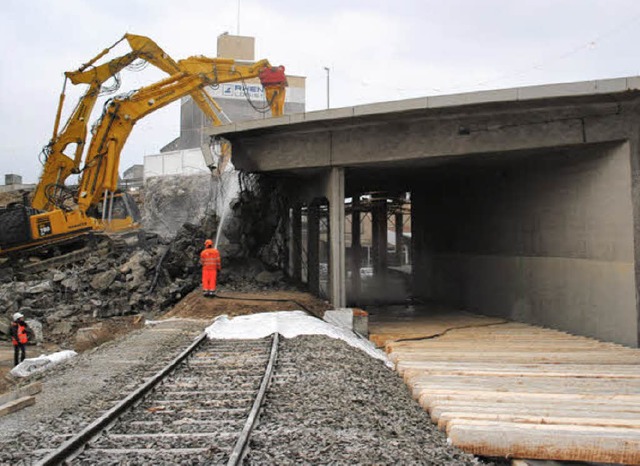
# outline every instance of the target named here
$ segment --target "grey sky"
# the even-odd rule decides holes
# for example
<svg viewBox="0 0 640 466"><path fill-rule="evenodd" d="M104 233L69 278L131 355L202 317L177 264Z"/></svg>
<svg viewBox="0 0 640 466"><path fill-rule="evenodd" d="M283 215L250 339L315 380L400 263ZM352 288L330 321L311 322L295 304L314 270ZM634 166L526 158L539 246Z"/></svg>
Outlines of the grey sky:
<svg viewBox="0 0 640 466"><path fill-rule="evenodd" d="M547 83L637 75L639 70L640 4L637 0L329 0L306 2L297 0L263 1L240 0L240 34L255 36L257 58L267 58L274 64L284 64L289 73L307 76L307 110L324 109L326 101L324 65L331 67L331 105L336 107L420 96ZM225 31L237 33L238 0L112 0L108 2L85 0L3 0L0 4L0 42L2 103L0 110L0 176L10 172L20 174L29 182L35 182L41 171L37 155L51 136L55 110L65 70L73 70L127 32L149 36L177 60L191 55L215 55L216 36ZM122 154L121 171L177 137L179 129L179 104L170 105L138 123ZM124 72L121 92L152 83L163 75L149 68L141 73ZM66 100L70 111L80 94L74 89ZM102 106L99 101L92 119L96 119ZM124 54L126 46L116 50Z"/></svg>

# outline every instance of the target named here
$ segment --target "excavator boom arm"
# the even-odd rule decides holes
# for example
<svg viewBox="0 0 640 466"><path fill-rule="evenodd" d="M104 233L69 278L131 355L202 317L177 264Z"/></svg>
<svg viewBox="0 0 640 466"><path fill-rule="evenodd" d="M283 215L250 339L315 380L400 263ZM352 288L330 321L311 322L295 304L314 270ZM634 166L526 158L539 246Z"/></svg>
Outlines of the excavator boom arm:
<svg viewBox="0 0 640 466"><path fill-rule="evenodd" d="M119 161L121 151L136 122L145 116L185 96L200 90L209 85L260 77L265 80L267 95L271 95L271 106L274 116L282 115L286 84L284 67L273 68L266 59L251 65L237 64L232 60L224 59L207 59L202 56L179 61L178 65L182 71L152 85L143 88L125 97L112 99L106 107L91 142L80 182L78 201L79 208L84 211L99 202L104 193L116 190L117 185Z"/></svg>
<svg viewBox="0 0 640 466"><path fill-rule="evenodd" d="M87 125L103 84L137 59L145 60L169 75L181 72L178 64L152 40L145 36L130 34L125 34L122 38L110 47L105 49L75 71L65 72L65 85L61 94L55 120L52 139L45 148L46 158L41 176L32 200L32 207L41 210L49 210L57 207L51 202L49 191L57 186L63 185L70 175L79 172L87 137ZM66 79L75 85L86 83L89 87L79 101L62 130L58 132L59 124L65 98ZM193 91L192 96L204 113L217 125L221 124L215 104L210 104L211 98L203 88ZM133 51L99 65L93 65L100 59L106 55L122 40L126 40ZM66 153L68 146L75 144L72 154Z"/></svg>

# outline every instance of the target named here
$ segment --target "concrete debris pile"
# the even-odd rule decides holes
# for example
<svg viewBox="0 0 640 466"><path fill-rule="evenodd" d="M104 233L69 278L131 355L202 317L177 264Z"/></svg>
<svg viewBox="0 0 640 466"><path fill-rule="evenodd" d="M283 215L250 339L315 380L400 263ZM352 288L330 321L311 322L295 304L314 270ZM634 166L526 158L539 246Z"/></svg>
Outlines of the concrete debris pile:
<svg viewBox="0 0 640 466"><path fill-rule="evenodd" d="M35 326L42 325L46 341L61 343L69 343L78 329L93 325L100 319L138 313L157 314L172 306L188 293L200 285L200 271L199 256L205 237L215 237L217 221L215 216L208 216L198 225L184 224L172 241L161 240L121 253L108 252L107 248L98 247L87 255L83 260L66 266L50 269L28 275L4 273L0 279L0 305L5 310L0 320L0 333L8 332L11 313L27 308L28 317L34 319ZM223 256L223 271L218 282L222 289L237 291L258 291L273 287L286 288L282 271L271 271L257 258Z"/></svg>
<svg viewBox="0 0 640 466"><path fill-rule="evenodd" d="M0 284L0 305L5 311L6 321L0 324L0 331L6 331L9 315L19 309L28 309L27 316L41 321L46 341L64 342L73 335L78 328L93 324L97 319L146 311L159 310L162 306L175 300L184 281L177 281L173 286L157 290L153 295L148 292L157 262L162 251L162 245L156 244L118 254L109 252L106 248L97 247L80 261L64 266L27 274L19 272L10 277L4 276L4 283Z"/></svg>
<svg viewBox="0 0 640 466"><path fill-rule="evenodd" d="M42 324L46 341L68 342L78 329L93 325L100 319L142 313L154 315L169 308L201 283L199 256L205 239L215 238L220 223L217 216L192 198L200 196L213 181L208 177L189 177L189 182L164 179L155 193L145 193L146 204L165 207L156 211L167 233L176 228L176 234L170 239L148 233L139 236L146 239L134 248L122 250L109 247L109 240L102 240L73 262L63 265L37 264L36 257L26 261L39 267L19 267L7 261L0 265L0 304L4 311L0 324L0 333L7 331L12 313L25 308L29 309L29 317ZM219 188L216 195L203 194L203 198L218 203L222 195L224 204L230 205L219 247L223 262L223 269L218 282L222 290L257 292L272 287L287 288L282 270L286 260L284 245L285 223L279 209L280 197L264 182L252 177L252 191L243 190L232 203ZM191 215L202 218L198 223L182 223L179 228L174 227L180 219ZM180 198L177 202L167 204L171 198ZM238 180L236 171L232 179Z"/></svg>

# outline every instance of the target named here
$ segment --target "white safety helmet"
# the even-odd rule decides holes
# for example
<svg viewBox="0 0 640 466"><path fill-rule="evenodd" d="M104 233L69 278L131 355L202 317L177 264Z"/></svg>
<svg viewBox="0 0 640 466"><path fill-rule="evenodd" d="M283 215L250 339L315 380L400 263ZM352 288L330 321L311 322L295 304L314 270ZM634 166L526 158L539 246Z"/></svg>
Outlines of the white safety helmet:
<svg viewBox="0 0 640 466"><path fill-rule="evenodd" d="M24 317L23 313L17 312L13 314L13 320L16 321L19 319Z"/></svg>

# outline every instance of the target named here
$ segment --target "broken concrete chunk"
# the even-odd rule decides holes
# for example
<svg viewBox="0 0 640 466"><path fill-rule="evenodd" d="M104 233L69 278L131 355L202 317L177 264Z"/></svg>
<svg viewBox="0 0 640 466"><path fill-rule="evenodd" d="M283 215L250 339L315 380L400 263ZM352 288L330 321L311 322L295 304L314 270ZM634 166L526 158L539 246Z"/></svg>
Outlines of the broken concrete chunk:
<svg viewBox="0 0 640 466"><path fill-rule="evenodd" d="M273 273L266 271L261 271L256 277L256 281L262 284L271 284L275 282L279 279L277 275Z"/></svg>
<svg viewBox="0 0 640 466"><path fill-rule="evenodd" d="M11 319L4 317L0 317L0 333L4 334L5 335L9 335L11 322Z"/></svg>
<svg viewBox="0 0 640 466"><path fill-rule="evenodd" d="M43 334L43 327L41 322L37 320L33 319L26 319L25 321L31 329L33 333L33 340L30 341L33 343L40 344L44 341Z"/></svg>
<svg viewBox="0 0 640 466"><path fill-rule="evenodd" d="M13 280L12 279L14 273L13 268L9 267L4 267L0 269L0 282L5 283L9 283Z"/></svg>
<svg viewBox="0 0 640 466"><path fill-rule="evenodd" d="M101 273L95 275L91 281L91 287L95 290L99 291L103 291L110 287L113 283L118 275L118 271L112 269L105 272Z"/></svg>
<svg viewBox="0 0 640 466"><path fill-rule="evenodd" d="M64 288L69 291L77 291L79 288L79 281L78 279L74 277L70 277L65 279L61 281L60 285Z"/></svg>
<svg viewBox="0 0 640 466"><path fill-rule="evenodd" d="M52 333L57 334L61 334L63 335L70 334L73 329L73 325L71 322L67 321L62 321L55 324L54 325L51 331Z"/></svg>
<svg viewBox="0 0 640 466"><path fill-rule="evenodd" d="M77 331L75 338L76 349L79 348L87 348L95 345L98 340L100 332L102 332L102 326L98 325L95 326L82 328Z"/></svg>
<svg viewBox="0 0 640 466"><path fill-rule="evenodd" d="M74 306L61 306L56 312L47 316L46 320L47 324L51 324L64 319L74 314L78 311Z"/></svg>
<svg viewBox="0 0 640 466"><path fill-rule="evenodd" d="M40 282L28 287L25 291L26 294L31 294L31 295L44 293L50 292L54 289L50 280L46 280L41 282Z"/></svg>

